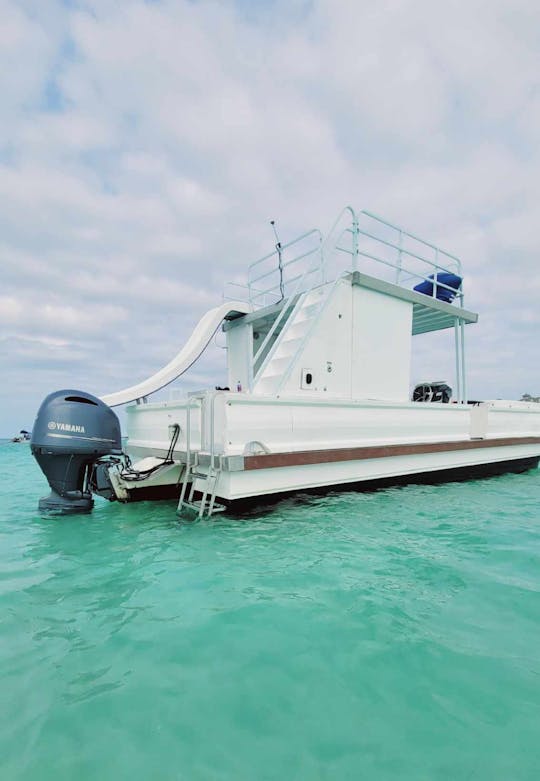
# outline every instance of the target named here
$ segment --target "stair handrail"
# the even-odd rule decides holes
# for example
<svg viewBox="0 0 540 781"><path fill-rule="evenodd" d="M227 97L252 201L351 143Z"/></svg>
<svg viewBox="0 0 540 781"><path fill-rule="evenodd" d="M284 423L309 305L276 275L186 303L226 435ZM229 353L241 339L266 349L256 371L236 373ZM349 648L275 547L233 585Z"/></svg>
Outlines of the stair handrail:
<svg viewBox="0 0 540 781"><path fill-rule="evenodd" d="M315 328L319 321L320 316L323 314L327 307L335 289L348 272L342 272L327 289L326 294L320 302L317 310L312 317L312 321L303 337L286 370L282 376L275 393L279 394L290 376L308 340L311 336Z"/></svg>
<svg viewBox="0 0 540 781"><path fill-rule="evenodd" d="M297 283L293 291L288 297L283 299L283 304L280 312L278 316L274 321L268 333L262 342L259 348L252 358L252 368L254 368L256 362L273 335L289 309L292 301L301 293L307 293L314 289L314 284L307 290L302 290L302 284L307 277L316 272L317 268L313 262L310 266L307 267L302 275L297 278ZM318 265L323 271L324 265L324 258L322 255L322 237L319 230L315 230L303 235L307 235L317 232L321 240L320 245L321 257L318 261ZM263 366L266 360L266 358L263 362ZM260 372L260 367L257 374Z"/></svg>
<svg viewBox="0 0 540 781"><path fill-rule="evenodd" d="M279 344L279 336L266 355L257 370L252 372L254 376L253 382L254 384L261 378L264 371L271 360ZM296 315L306 297L310 291L299 294L294 306L290 313L289 318L290 322L293 322ZM259 349L253 360L253 369L255 369L255 364L260 351Z"/></svg>
<svg viewBox="0 0 540 781"><path fill-rule="evenodd" d="M353 271L357 271L357 254L358 245L354 237L357 236L357 231L359 222L357 213L351 205L347 205L339 213L326 237L323 242L322 248L322 252L326 253L330 245L333 244L331 251L339 248L338 243L345 232L351 231L353 238L353 251L345 250L353 255ZM340 222L346 213L349 213L351 217L352 231L350 226L343 228L337 238L334 235ZM326 269L326 257L325 259L325 271Z"/></svg>
<svg viewBox="0 0 540 781"><path fill-rule="evenodd" d="M352 206L347 205L340 212L326 238L323 241L321 232L317 230L311 231L300 237L296 241L300 240L315 232L319 233L320 241L320 263L322 275L322 283L325 284L325 276L326 264L325 249L333 238L333 234L342 218L345 213L349 212L352 218L353 227L358 225L358 219L356 213ZM314 273L315 269L307 268L298 282L295 290L284 304L279 316L274 322L271 328L257 351L253 357L252 365L254 369L257 360L262 353L282 319L291 301L300 289L305 278L309 274ZM254 382L263 375L262 373L268 364L278 344L278 339L271 350L270 350L256 373ZM300 296L293 310L288 317L292 319L304 299ZM276 253L271 253L252 265L256 265ZM306 295L314 289L313 285L307 290L303 291ZM288 246L295 242L290 242ZM343 229L342 233L347 230Z"/></svg>

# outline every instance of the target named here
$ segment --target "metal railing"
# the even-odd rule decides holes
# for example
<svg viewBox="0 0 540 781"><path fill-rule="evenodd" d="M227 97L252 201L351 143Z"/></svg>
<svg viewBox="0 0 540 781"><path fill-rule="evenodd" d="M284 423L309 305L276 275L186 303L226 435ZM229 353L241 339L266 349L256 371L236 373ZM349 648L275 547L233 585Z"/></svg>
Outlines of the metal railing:
<svg viewBox="0 0 540 781"><path fill-rule="evenodd" d="M449 273L462 277L461 261L457 257L438 246L366 210L357 213L350 205L341 211L324 241L320 230L314 229L285 244L281 245L249 266L246 286L236 282L228 283L224 299L238 298L249 301L255 310L291 298L292 293L308 292L318 285L337 278L344 270L358 271L361 263L363 271L405 287L425 281L433 286L431 296L435 299L440 288L449 291L463 307L463 293L440 280L438 274ZM351 257L349 269L339 268L338 253L345 253ZM315 246L301 247L312 239L316 239ZM316 263L308 262L315 255Z"/></svg>
<svg viewBox="0 0 540 781"><path fill-rule="evenodd" d="M322 239L320 232L315 230L302 235L297 241L301 241L307 237L316 234L320 240L319 245L316 249L305 252L283 265L283 268L290 266L303 259L314 256L311 265L307 265L303 272L288 280L288 283L295 282L293 289L283 300L283 304L279 313L255 354L254 353L252 364L254 371L256 365L264 355L264 351L281 323L286 321L286 316L297 298L293 311L300 305L299 295L315 288L318 280L306 285L306 281L312 276L319 277L318 284L323 284L324 280L322 251L321 253ZM277 251L251 265L250 269L268 258L276 255ZM265 359L258 369L259 375L265 368ZM295 242L290 242L286 247L292 246ZM259 276L256 280L262 279Z"/></svg>
<svg viewBox="0 0 540 781"><path fill-rule="evenodd" d="M280 393L288 380L297 362L313 332L320 318L324 312L332 296L334 290L342 278L342 274L334 280L333 284L329 285L325 293L324 297L319 304L317 311L316 316L312 318L312 321L291 359L288 367L281 377L277 387L276 393Z"/></svg>
<svg viewBox="0 0 540 781"><path fill-rule="evenodd" d="M282 300L290 297L291 286L309 276L313 277L311 288L323 280L323 272L324 260L321 250L322 246L322 234L317 228L305 233L288 243L278 246L271 252L251 264L248 269L248 291L250 303L256 308L261 307L261 298L265 301L273 298L272 303L277 303ZM314 255L316 259L315 263L309 261ZM310 246L314 238L314 246Z"/></svg>
<svg viewBox="0 0 540 781"><path fill-rule="evenodd" d="M439 298L441 290L447 290L449 300L456 299L460 307L464 307L464 294L461 284L457 289L441 279L441 274L453 274L462 279L462 266L459 258L438 246L366 210L357 212L350 206L346 206L338 216L325 240L319 230L314 229L285 244L276 245L275 250L249 265L247 285L229 283L235 288L234 297L249 301L254 310L282 302L280 310L252 360L250 383L251 391L255 372L261 376L279 338L279 327L284 325L294 314L300 302L298 297L320 285L337 280L346 272L359 271L408 289L422 282L429 283L429 295L434 299ZM459 401L466 398L464 347L464 322L456 317L456 377ZM350 256L345 269L339 259L342 255ZM316 246L305 246L314 240Z"/></svg>
<svg viewBox="0 0 540 781"><path fill-rule="evenodd" d="M359 270L360 258L363 259L362 270L368 273L372 271L374 276L380 277L400 286L407 286L413 280L415 284L426 282L432 286L431 296L435 299L440 289L445 289L463 305L463 293L461 288L457 290L440 279L438 275L449 273L462 277L461 260L440 247L417 236L391 223L368 211L364 210L356 214L351 207L346 207L336 222L334 228L345 213L349 212L351 216L351 224L343 229L333 244L329 241L329 251L345 253L352 257L352 271ZM344 239L349 241L349 246L343 246Z"/></svg>

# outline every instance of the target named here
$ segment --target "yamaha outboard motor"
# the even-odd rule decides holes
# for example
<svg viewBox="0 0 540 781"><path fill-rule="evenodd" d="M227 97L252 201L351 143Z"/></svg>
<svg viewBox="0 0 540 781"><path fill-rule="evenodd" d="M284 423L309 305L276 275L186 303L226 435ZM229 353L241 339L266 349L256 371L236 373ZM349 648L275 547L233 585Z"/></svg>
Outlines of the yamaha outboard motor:
<svg viewBox="0 0 540 781"><path fill-rule="evenodd" d="M61 390L48 395L40 406L33 429L31 440L31 449L51 488L51 494L39 501L39 510L63 514L90 512L94 503L87 485L89 469L99 458L108 455L120 455L122 451L120 424L116 414L99 399L87 393L75 390Z"/></svg>

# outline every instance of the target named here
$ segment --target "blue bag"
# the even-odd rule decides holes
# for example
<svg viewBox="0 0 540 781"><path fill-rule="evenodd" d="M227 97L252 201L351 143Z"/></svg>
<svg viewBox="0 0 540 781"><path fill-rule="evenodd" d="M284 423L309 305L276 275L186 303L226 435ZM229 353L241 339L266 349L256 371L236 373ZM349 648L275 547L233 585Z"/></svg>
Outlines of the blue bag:
<svg viewBox="0 0 540 781"><path fill-rule="evenodd" d="M455 274L447 272L437 272L437 282L447 286L446 288L436 283L436 290L435 297L439 300L450 303L455 299L456 295L460 288L462 283L462 278ZM412 288L417 292L433 297L433 283L426 280ZM428 279L434 280L434 274L430 274Z"/></svg>

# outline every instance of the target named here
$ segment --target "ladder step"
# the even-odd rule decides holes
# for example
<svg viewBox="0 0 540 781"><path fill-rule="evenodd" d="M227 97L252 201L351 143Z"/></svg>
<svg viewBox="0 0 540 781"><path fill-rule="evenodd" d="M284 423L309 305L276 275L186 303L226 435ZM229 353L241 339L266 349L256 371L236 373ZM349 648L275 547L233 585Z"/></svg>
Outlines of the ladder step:
<svg viewBox="0 0 540 781"><path fill-rule="evenodd" d="M185 508L190 509L195 512L199 513L201 508L202 502L201 500L195 500L190 502L184 501L181 509ZM216 513L223 512L227 509L226 505L216 502L214 502L212 514ZM205 511L209 506L210 502L207 500L204 507Z"/></svg>

